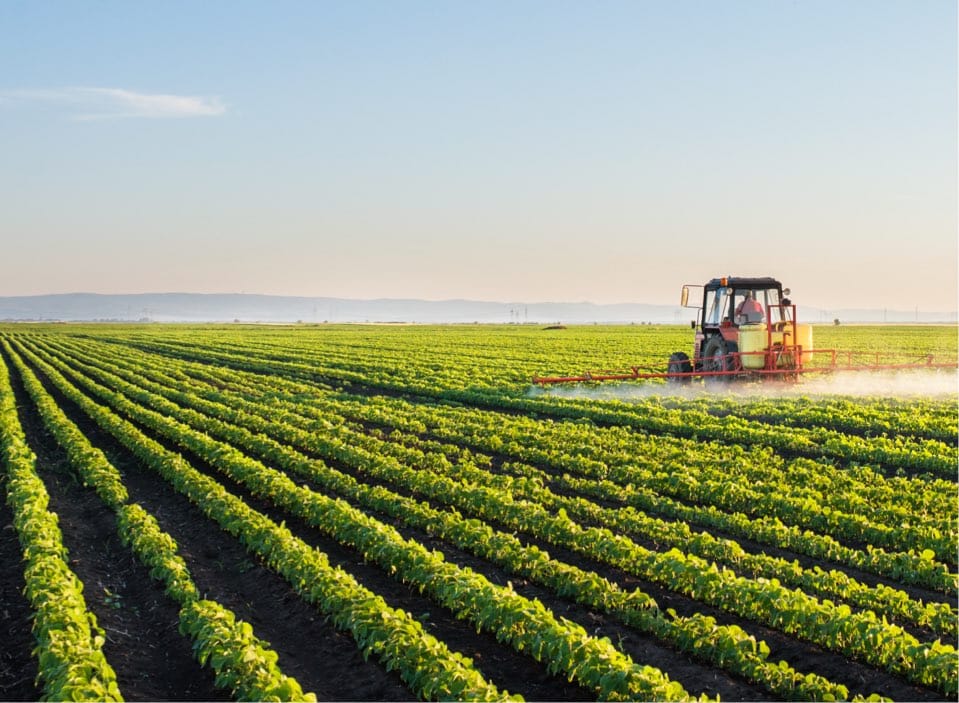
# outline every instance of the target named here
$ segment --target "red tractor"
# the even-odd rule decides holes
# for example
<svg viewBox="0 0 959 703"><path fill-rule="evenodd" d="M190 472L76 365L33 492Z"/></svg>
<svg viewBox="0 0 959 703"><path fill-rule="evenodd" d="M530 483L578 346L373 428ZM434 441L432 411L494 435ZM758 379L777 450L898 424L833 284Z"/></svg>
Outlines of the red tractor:
<svg viewBox="0 0 959 703"><path fill-rule="evenodd" d="M688 380L691 376L727 377L758 372L783 376L802 367L802 363L811 359L813 351L811 326L797 323L795 307L788 298L789 289L783 289L780 282L772 278L723 277L712 279L703 286L683 286L681 304L685 307L694 307L699 311L698 320L692 323L695 333L692 360L683 352L675 352L669 359L668 373L672 380ZM699 288L703 291L701 304L689 305L690 288Z"/></svg>

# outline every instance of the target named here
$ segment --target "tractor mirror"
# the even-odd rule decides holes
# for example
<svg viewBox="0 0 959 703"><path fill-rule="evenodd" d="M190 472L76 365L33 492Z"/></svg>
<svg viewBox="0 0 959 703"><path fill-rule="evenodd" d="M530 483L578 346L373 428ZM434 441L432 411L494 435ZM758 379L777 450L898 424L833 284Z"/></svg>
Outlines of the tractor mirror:
<svg viewBox="0 0 959 703"><path fill-rule="evenodd" d="M782 292L783 296L788 297L790 294L791 296L791 290L788 288L784 288Z"/></svg>
<svg viewBox="0 0 959 703"><path fill-rule="evenodd" d="M688 302L689 294L689 290L688 286L683 286L681 296L681 306L686 307Z"/></svg>

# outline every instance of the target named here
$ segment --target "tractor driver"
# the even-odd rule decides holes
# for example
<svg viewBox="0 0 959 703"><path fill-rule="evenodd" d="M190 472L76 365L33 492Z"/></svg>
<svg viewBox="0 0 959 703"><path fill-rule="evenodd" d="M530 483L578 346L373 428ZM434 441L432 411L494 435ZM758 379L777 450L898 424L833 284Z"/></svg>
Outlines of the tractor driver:
<svg viewBox="0 0 959 703"><path fill-rule="evenodd" d="M753 298L753 291L746 291L744 299L736 308L735 313L737 324L752 323L762 322L764 317L763 308L761 304Z"/></svg>

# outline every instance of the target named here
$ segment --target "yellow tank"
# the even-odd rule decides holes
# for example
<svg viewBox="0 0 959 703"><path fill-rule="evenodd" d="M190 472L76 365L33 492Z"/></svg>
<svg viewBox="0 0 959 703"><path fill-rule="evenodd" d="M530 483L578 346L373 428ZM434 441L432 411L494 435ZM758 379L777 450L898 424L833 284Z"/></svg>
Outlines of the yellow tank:
<svg viewBox="0 0 959 703"><path fill-rule="evenodd" d="M814 348L813 345L813 329L811 325L807 324L797 324L797 343L802 349L802 360L804 364L810 363L813 356L812 352Z"/></svg>
<svg viewBox="0 0 959 703"><path fill-rule="evenodd" d="M796 335L796 341L793 340L793 326L787 323L783 328L782 332L774 336L774 341L781 342L784 347L790 347L795 344L802 348L802 364L810 363L813 357L813 333L812 326L808 324L797 324L795 329ZM778 365L790 367L794 366L793 355L790 353L784 353L780 359Z"/></svg>
<svg viewBox="0 0 959 703"><path fill-rule="evenodd" d="M739 348L743 369L762 369L765 365L765 354L753 354L749 352L765 352L767 342L767 327L765 323L759 323L739 326Z"/></svg>

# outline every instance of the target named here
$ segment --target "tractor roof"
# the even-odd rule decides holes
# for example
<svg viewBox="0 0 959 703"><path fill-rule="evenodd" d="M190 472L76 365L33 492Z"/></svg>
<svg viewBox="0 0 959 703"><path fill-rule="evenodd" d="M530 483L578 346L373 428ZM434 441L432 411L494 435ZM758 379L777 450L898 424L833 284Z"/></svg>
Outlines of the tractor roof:
<svg viewBox="0 0 959 703"><path fill-rule="evenodd" d="M782 287L779 281L771 277L727 277L723 278L714 278L705 284L705 288L710 290L725 286L733 288L744 288L761 289L774 288L781 289Z"/></svg>

